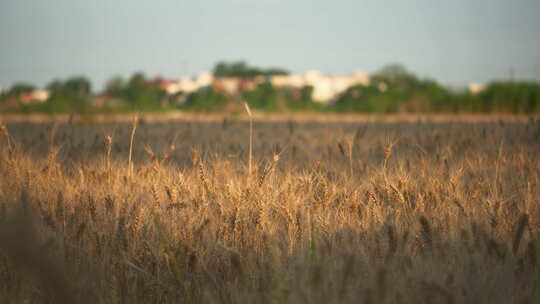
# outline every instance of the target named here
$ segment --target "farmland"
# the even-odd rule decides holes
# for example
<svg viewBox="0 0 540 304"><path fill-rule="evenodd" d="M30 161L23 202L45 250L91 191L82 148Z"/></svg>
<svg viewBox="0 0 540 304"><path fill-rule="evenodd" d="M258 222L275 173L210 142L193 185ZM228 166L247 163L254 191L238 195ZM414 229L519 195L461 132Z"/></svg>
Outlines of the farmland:
<svg viewBox="0 0 540 304"><path fill-rule="evenodd" d="M538 118L514 117L400 117L373 119L368 117L344 119L255 119L251 146L249 121L244 117L156 120L148 118L96 122L67 118L49 121L6 120L0 135L0 303L10 303L536 303L540 298L540 126Z"/></svg>

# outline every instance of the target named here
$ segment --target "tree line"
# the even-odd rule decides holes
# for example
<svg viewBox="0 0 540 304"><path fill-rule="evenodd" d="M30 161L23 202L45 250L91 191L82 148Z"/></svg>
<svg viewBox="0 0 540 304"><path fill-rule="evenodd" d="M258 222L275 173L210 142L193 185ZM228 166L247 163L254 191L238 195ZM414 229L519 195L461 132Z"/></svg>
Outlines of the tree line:
<svg viewBox="0 0 540 304"><path fill-rule="evenodd" d="M271 76L289 74L287 70L276 68L264 69L250 66L242 61L237 62L221 62L215 65L213 73L215 77L238 77L243 78L262 77L266 79L255 86L232 97L211 85L190 93L180 92L170 95L153 80L140 73L135 74L126 80L117 76L110 80L103 91L97 94L92 91L92 85L86 77L78 76L52 82L45 87L50 96L43 102L21 102L21 97L37 89L33 84L18 83L0 95L0 111L30 113L34 112L49 113L66 113L70 112L85 113L129 112L133 111L152 112L173 110L196 111L200 112L241 111L241 102L246 101L255 110L263 112L319 112L396 113L517 113L540 114L540 84L532 81L495 81L488 84L478 93L451 90L430 79L421 79L400 65L395 64L386 66L371 75L369 85L356 85L349 88L329 104L321 104L312 99L313 87L307 86L300 88L275 88L269 80Z"/></svg>

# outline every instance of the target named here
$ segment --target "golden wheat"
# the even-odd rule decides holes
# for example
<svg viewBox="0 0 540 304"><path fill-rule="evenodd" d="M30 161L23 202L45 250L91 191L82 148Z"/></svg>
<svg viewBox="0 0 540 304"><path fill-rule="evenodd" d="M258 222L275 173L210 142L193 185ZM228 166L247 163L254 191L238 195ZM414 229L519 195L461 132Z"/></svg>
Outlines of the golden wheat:
<svg viewBox="0 0 540 304"><path fill-rule="evenodd" d="M106 122L90 125L77 122L48 124L9 122L2 125L0 155L0 303L274 303L533 303L540 299L540 266L538 262L540 231L540 206L534 199L540 196L540 125L536 121L499 123L467 121L451 122L418 121L376 122L258 122L255 126L233 118L228 119L226 129L221 121L131 122Z"/></svg>

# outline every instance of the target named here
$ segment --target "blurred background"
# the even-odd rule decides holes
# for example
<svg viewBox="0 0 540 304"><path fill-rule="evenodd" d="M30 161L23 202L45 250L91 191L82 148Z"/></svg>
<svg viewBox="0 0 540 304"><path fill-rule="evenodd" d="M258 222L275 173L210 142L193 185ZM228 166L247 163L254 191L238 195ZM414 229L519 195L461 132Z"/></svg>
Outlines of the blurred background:
<svg viewBox="0 0 540 304"><path fill-rule="evenodd" d="M256 110L273 111L443 112L538 112L540 69L540 2L533 0L511 1L347 1L282 0L118 1L29 0L25 1L1 1L0 6L0 111L5 112L71 112L152 110L238 111L231 101L247 100Z"/></svg>

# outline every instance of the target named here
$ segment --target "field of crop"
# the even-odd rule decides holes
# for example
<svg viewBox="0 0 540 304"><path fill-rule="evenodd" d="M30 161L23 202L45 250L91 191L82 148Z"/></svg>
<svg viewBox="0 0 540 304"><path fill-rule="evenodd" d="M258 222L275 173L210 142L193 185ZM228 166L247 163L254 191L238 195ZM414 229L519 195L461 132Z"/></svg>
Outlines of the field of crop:
<svg viewBox="0 0 540 304"><path fill-rule="evenodd" d="M109 121L93 123L75 120L52 122L3 122L0 138L0 303L539 303L540 297L540 123L538 119L436 120L422 119L367 121L254 121L251 150L250 127L246 120Z"/></svg>

